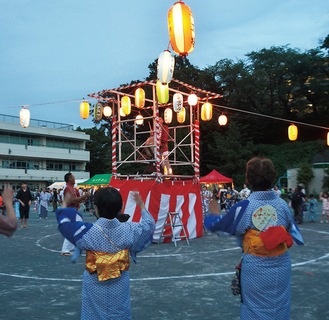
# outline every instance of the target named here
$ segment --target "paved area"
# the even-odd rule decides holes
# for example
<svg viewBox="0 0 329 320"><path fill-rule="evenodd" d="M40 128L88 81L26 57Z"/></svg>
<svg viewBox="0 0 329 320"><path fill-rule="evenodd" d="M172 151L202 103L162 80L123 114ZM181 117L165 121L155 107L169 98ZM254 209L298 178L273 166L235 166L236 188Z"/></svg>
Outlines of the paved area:
<svg viewBox="0 0 329 320"><path fill-rule="evenodd" d="M239 259L239 251L233 238L210 234L198 239L190 240L190 246L184 241L179 242L176 248L173 243L155 244L138 256L138 265L131 265L131 295L133 320L168 320L239 319L239 298L232 296L229 287L235 265ZM21 319L76 320L80 318L81 276L84 269L84 257L73 265L68 257L59 256L63 239L58 232L54 214L50 212L48 220L39 220L35 213L31 213L30 229L19 229L11 240L1 235L0 246L1 250L0 277L0 319L13 320ZM329 319L329 309L327 304L329 272L329 224L305 223L301 227L306 244L302 247L295 246L290 250L292 259L292 320L313 319ZM92 222L94 218L85 213L85 219Z"/></svg>

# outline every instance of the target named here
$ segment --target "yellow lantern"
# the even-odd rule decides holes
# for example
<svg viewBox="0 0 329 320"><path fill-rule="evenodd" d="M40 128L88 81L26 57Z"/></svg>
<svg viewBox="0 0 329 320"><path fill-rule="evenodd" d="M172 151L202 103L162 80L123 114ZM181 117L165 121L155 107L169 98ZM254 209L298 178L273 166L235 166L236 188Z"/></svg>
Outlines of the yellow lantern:
<svg viewBox="0 0 329 320"><path fill-rule="evenodd" d="M21 110L20 111L20 124L23 128L27 128L29 126L30 120L30 112L27 108L23 106Z"/></svg>
<svg viewBox="0 0 329 320"><path fill-rule="evenodd" d="M125 115L129 115L131 112L131 101L130 97L129 97L125 95L121 98L121 106L122 110Z"/></svg>
<svg viewBox="0 0 329 320"><path fill-rule="evenodd" d="M103 111L103 107L101 103L97 103L94 108L94 118L96 122L99 122L102 118Z"/></svg>
<svg viewBox="0 0 329 320"><path fill-rule="evenodd" d="M80 115L83 119L87 119L89 116L89 103L85 100L83 100L80 104Z"/></svg>
<svg viewBox="0 0 329 320"><path fill-rule="evenodd" d="M227 124L227 118L226 116L222 114L223 115L219 116L218 121L219 125L224 126Z"/></svg>
<svg viewBox="0 0 329 320"><path fill-rule="evenodd" d="M173 110L176 112L180 112L182 110L183 106L183 95L180 93L175 93L173 96Z"/></svg>
<svg viewBox="0 0 329 320"><path fill-rule="evenodd" d="M166 108L164 112L164 121L166 124L170 124L172 121L173 112L171 108Z"/></svg>
<svg viewBox="0 0 329 320"><path fill-rule="evenodd" d="M186 109L183 107L180 112L177 113L177 119L178 123L182 124L183 123L185 122L186 114Z"/></svg>
<svg viewBox="0 0 329 320"><path fill-rule="evenodd" d="M297 140L298 134L298 129L296 125L292 124L288 127L288 137L290 141L294 141Z"/></svg>
<svg viewBox="0 0 329 320"><path fill-rule="evenodd" d="M106 117L110 117L112 115L112 111L111 107L106 105L105 107L104 105L103 111L103 115Z"/></svg>
<svg viewBox="0 0 329 320"><path fill-rule="evenodd" d="M203 121L207 121L211 120L212 116L212 104L208 102L207 102L203 104L201 110L201 118Z"/></svg>
<svg viewBox="0 0 329 320"><path fill-rule="evenodd" d="M194 106L197 105L198 99L197 95L195 94L190 94L188 97L188 103L190 106Z"/></svg>
<svg viewBox="0 0 329 320"><path fill-rule="evenodd" d="M144 119L142 115L138 114L135 119L136 124L138 125L142 125L144 121Z"/></svg>
<svg viewBox="0 0 329 320"><path fill-rule="evenodd" d="M170 41L173 50L178 54L182 56L186 56L194 50L195 40L194 20L191 9L183 2L179 1L174 4L168 11L168 29Z"/></svg>
<svg viewBox="0 0 329 320"><path fill-rule="evenodd" d="M121 117L126 117L126 114L124 112L122 107L121 106L119 112Z"/></svg>
<svg viewBox="0 0 329 320"><path fill-rule="evenodd" d="M161 81L161 83L166 84L170 82L173 76L175 61L175 59L171 54L169 50L165 50L159 55L157 65L157 79Z"/></svg>
<svg viewBox="0 0 329 320"><path fill-rule="evenodd" d="M164 104L168 103L169 99L169 88L168 84L162 84L160 80L159 79L156 83L156 88L157 98L159 103Z"/></svg>
<svg viewBox="0 0 329 320"><path fill-rule="evenodd" d="M141 88L137 88L135 91L135 105L138 109L142 109L144 107L145 103L145 91Z"/></svg>
<svg viewBox="0 0 329 320"><path fill-rule="evenodd" d="M329 131L327 134L327 146L329 146Z"/></svg>

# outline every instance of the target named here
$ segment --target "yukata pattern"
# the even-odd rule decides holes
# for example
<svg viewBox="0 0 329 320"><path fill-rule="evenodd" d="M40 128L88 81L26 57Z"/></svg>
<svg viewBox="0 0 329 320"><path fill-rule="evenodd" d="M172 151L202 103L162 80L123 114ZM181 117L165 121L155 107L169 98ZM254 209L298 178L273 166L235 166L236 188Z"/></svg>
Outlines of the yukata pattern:
<svg viewBox="0 0 329 320"><path fill-rule="evenodd" d="M290 311L291 295L290 291L291 273L291 263L288 251L283 254L275 257L263 257L250 254L244 254L242 262L241 275L242 301L240 311L240 319L243 320L271 320L286 320L290 319ZM260 206L269 205L276 209L277 217L277 226L283 226L289 231L293 223L293 218L290 210L286 202L282 199L276 196L273 191L263 191L261 192L254 192L248 197L249 203L238 224L235 233L242 245L243 234L249 229L256 229L252 221L252 215Z"/></svg>

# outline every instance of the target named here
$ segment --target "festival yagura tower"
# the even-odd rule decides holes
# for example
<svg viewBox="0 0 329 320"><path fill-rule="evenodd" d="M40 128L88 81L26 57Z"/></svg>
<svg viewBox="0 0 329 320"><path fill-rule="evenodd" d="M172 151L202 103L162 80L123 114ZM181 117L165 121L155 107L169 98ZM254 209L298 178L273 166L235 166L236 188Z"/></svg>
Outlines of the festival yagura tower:
<svg viewBox="0 0 329 320"><path fill-rule="evenodd" d="M94 110L96 115L100 107L108 106L112 109L112 177L110 185L120 189L125 205L125 212L132 216L132 221L139 221L140 213L131 199L131 191L139 191L147 207L156 220L156 230L154 236L154 241L158 240L168 212L179 212L189 238L201 237L203 233L202 208L201 204L199 178L199 141L200 137L199 122L199 104L204 103L202 109L210 100L220 98L220 95L194 87L179 80L173 79L167 93L162 93L159 81L148 81L90 94L88 96L98 100ZM160 135L162 130L159 117L163 118L165 123L168 127L168 140L169 152L165 159L160 153ZM145 164L145 172L128 175L121 171L127 163ZM169 160L173 172L163 172L162 167L165 160ZM191 102L188 97L192 94L197 97L197 102ZM180 171L189 173L181 175L174 174L180 166ZM203 114L210 110L202 110ZM123 145L126 152L122 152Z"/></svg>

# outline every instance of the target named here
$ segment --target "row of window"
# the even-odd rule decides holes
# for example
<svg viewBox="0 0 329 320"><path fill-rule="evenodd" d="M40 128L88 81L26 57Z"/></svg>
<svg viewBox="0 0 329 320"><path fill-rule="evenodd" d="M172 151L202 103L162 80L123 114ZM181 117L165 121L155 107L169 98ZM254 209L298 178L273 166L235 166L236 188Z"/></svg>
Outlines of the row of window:
<svg viewBox="0 0 329 320"><path fill-rule="evenodd" d="M46 168L41 167L40 163L39 161L27 160L2 160L2 168L15 169L41 170L65 171L69 171L84 170L84 168L80 168L79 164L75 163L60 162L54 161L48 160L50 161L46 161Z"/></svg>

